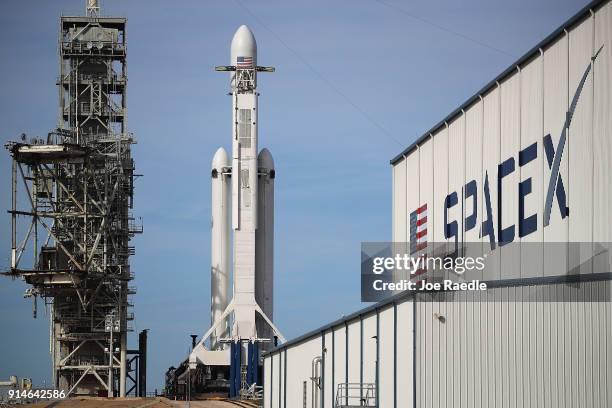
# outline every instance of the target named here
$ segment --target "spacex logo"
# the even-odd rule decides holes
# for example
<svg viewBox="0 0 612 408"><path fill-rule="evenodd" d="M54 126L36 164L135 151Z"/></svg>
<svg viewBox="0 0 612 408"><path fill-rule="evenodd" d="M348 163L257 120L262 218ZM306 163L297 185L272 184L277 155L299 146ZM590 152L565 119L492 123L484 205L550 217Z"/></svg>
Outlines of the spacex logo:
<svg viewBox="0 0 612 408"><path fill-rule="evenodd" d="M504 201L503 193L504 179L515 171L517 167L517 161L515 157L510 157L497 166L497 180L491 180L489 173L485 172L482 190L482 196L484 201L481 225L477 225L478 213L478 193L479 189L476 180L472 180L465 184L461 191L463 198L463 206L466 210L466 215L463 221L464 232L480 227L479 238L488 237L491 249L513 242L518 232L518 237L524 237L536 231L538 214L525 214L525 199L532 191L532 178L527 178L518 183L518 225L505 225L506 220L502 220L502 208ZM567 140L567 133L581 93L595 60L603 47L603 45L592 58L585 71L575 92L565 119L559 140L555 147L550 133L543 137L542 142L550 175L545 187L546 194L544 203L543 220L544 228L550 224L554 201L556 203L563 220L571 214L567 202L565 186L560 171L560 166ZM446 196L443 205L444 220L443 225L445 239L454 239L457 245L459 240L459 226L457 220L449 220L449 210L459 204L459 192L455 191ZM536 142L518 152L518 168L523 167L538 157L538 143ZM491 194L490 183L497 181L497 210L494 214L491 202Z"/></svg>

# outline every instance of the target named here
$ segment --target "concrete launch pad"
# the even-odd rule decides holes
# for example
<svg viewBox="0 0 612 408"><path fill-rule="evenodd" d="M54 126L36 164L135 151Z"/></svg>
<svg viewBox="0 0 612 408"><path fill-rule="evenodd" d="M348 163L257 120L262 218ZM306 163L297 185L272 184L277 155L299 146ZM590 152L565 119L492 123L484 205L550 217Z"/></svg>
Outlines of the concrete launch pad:
<svg viewBox="0 0 612 408"><path fill-rule="evenodd" d="M105 398L78 398L59 401L38 402L27 406L34 408L131 408L165 408L172 407L183 408L187 406L185 401L176 401L161 397L153 398L118 398L110 400ZM239 401L218 400L212 399L211 400L195 401L190 401L188 406L191 408L220 408L243 407L249 407L251 403Z"/></svg>

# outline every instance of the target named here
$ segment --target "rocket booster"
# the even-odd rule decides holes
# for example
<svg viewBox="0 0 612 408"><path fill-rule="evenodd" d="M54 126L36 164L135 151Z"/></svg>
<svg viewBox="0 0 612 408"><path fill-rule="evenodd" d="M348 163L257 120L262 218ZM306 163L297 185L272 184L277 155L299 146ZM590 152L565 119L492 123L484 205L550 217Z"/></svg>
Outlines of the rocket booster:
<svg viewBox="0 0 612 408"><path fill-rule="evenodd" d="M231 42L231 65L215 68L219 71L231 71L230 79L232 104L232 140L231 159L226 156L224 150L220 149L213 160L213 234L211 281L211 323L217 328L211 338L211 344L217 345L217 339L228 335L224 324L217 324L217 320L223 319L222 311L228 307L232 308L234 317L230 336L237 338L270 338L275 330L271 330L273 287L273 238L274 164L271 153L265 148L258 155L258 108L257 71L273 72L273 68L257 66L257 45L253 34L247 26L243 25L238 28ZM229 273L228 253L224 249L228 240L230 219L233 232L233 295L230 303L221 291L227 290ZM228 217L224 210L231 201L231 213Z"/></svg>
<svg viewBox="0 0 612 408"><path fill-rule="evenodd" d="M253 34L248 27L243 25L238 28L231 42L231 65L215 67L217 71L231 72L230 80L232 104L231 152L229 156L223 148L218 149L213 159L211 168L212 188L211 260L211 325L190 353L189 362L192 368L198 362L209 366L232 365L232 361L252 361L248 364L259 364L259 353L273 346L275 338L284 343L285 338L272 321L273 305L274 185L275 174L274 161L268 148L258 152L258 107L257 72L274 72L274 68L257 66L257 45ZM230 373L230 383L240 387L240 375ZM246 355L251 356L251 352L255 353L253 360L247 360ZM229 284L229 276L233 274L233 283ZM204 343L210 339L208 348Z"/></svg>

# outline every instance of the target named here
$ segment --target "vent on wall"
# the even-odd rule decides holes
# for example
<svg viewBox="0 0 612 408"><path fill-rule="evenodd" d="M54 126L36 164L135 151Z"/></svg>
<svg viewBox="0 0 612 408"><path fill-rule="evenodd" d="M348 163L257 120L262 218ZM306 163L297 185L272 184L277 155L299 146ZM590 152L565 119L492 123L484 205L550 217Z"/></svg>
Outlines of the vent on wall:
<svg viewBox="0 0 612 408"><path fill-rule="evenodd" d="M238 114L238 133L240 146L246 148L251 148L251 109L239 109Z"/></svg>

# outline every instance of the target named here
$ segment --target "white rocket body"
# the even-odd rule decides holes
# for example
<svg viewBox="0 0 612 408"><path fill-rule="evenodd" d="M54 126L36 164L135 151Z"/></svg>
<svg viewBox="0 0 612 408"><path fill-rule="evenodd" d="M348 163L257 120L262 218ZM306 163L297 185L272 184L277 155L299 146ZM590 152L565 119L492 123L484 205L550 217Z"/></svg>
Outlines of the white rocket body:
<svg viewBox="0 0 612 408"><path fill-rule="evenodd" d="M273 264L274 244L274 188L275 170L273 158L269 150L264 147L258 155L259 178L258 193L258 219L259 225L256 232L256 262L255 299L267 316L273 321L273 306L274 268ZM265 338L272 338L273 334L271 329L261 317L257 315L256 324L258 334ZM264 345L263 349L268 349Z"/></svg>
<svg viewBox="0 0 612 408"><path fill-rule="evenodd" d="M256 77L258 69L274 70L257 66L257 46L252 32L244 24L236 31L231 44L231 66L221 68L232 71L231 82L232 114L232 147L230 160L222 147L214 155L212 167L211 286L211 327L200 340L190 355L190 363L199 362L210 365L229 365L229 353L223 343L248 340L259 342L261 351L269 348L275 336L282 341L286 341L272 322L273 304L274 185L275 171L271 153L265 148L258 155L258 98ZM233 276L232 299L228 302L230 267L229 254L231 231L233 231ZM203 343L210 338L209 350Z"/></svg>
<svg viewBox="0 0 612 408"><path fill-rule="evenodd" d="M229 221L230 207L230 178L228 172L230 165L229 159L225 149L219 148L215 154L212 164L211 181L212 188L211 195L212 206L211 231L211 323L217 321L227 307L229 302L230 252L230 225ZM225 321L211 336L211 348L217 348L217 339L227 337L228 333L228 325Z"/></svg>
<svg viewBox="0 0 612 408"><path fill-rule="evenodd" d="M245 26L241 26L234 35L231 47L231 62L237 69L232 79L233 124L232 139L232 227L234 231L233 269L234 277L234 299L235 305L233 335L242 338L258 337L255 328L255 264L258 197L258 173L257 158L258 148L257 95L254 84L249 88L243 88L241 81L241 71L238 67L255 67L257 48L253 33ZM256 72L252 71L253 77L256 77Z"/></svg>

